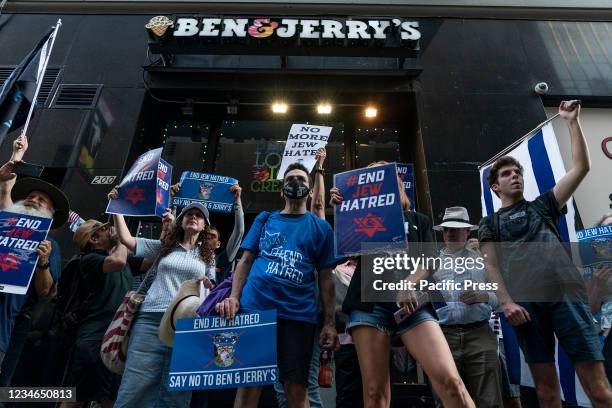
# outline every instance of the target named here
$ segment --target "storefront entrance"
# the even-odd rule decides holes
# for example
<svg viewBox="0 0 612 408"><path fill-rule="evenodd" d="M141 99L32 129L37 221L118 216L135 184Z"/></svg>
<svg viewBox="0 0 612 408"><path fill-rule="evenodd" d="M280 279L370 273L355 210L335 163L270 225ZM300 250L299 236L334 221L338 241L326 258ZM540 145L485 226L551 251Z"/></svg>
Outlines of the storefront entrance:
<svg viewBox="0 0 612 408"><path fill-rule="evenodd" d="M327 159L325 163L325 191L333 186L333 174L364 166L373 161L384 160L390 162L418 162L418 124L414 93L390 94L369 94L334 92L333 98L303 93L299 95L278 91L279 97L261 98L257 100L235 93L224 103L205 98L206 93L149 89L141 115L141 134L133 148L134 154L162 145L164 158L173 165L173 182L177 182L184 170L201 171L234 177L240 181L247 230L255 216L261 211L281 209L284 203L280 196L281 180L276 179L290 126L295 123L331 126L332 130L327 147ZM227 239L233 227L233 216L217 213L212 216L213 224L221 230L223 238ZM286 112L273 112L273 104L285 104ZM327 219L333 226L333 210L327 207ZM332 113L318 113L330 109Z"/></svg>

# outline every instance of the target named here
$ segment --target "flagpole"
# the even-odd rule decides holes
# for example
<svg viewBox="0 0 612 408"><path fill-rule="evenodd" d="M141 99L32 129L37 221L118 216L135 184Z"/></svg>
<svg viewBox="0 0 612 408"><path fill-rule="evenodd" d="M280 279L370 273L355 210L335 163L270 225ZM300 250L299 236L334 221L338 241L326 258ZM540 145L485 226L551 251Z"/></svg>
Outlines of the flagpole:
<svg viewBox="0 0 612 408"><path fill-rule="evenodd" d="M550 122L555 119L561 114L558 113L550 118L542 122L533 129L528 132L520 138L486 161L478 166L479 170L495 161L513 149L524 141L532 136L543 127Z"/></svg>
<svg viewBox="0 0 612 408"><path fill-rule="evenodd" d="M61 19L58 20L56 24L55 29L52 35L53 36L47 55L43 64L42 72L38 79L35 93L32 99L32 101L25 123L23 128L21 132L21 136L25 136L36 104L36 100L41 87L54 44L57 36L58 31L62 24Z"/></svg>

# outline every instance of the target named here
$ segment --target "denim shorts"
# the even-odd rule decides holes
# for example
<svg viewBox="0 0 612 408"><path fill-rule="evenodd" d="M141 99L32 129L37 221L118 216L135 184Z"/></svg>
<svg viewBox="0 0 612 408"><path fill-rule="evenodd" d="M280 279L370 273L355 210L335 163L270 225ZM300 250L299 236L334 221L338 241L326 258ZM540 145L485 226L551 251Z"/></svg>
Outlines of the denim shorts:
<svg viewBox="0 0 612 408"><path fill-rule="evenodd" d="M370 326L376 328L390 336L401 335L405 333L415 326L426 321L432 321L437 322L437 315L432 305L428 304L418 310L398 325L395 321L393 314L397 307L393 308L381 304L375 303L371 312L367 312L359 310L353 310L350 314L347 325L349 332L352 328L360 326Z"/></svg>
<svg viewBox="0 0 612 408"><path fill-rule="evenodd" d="M585 302L523 302L519 304L528 311L531 321L514 328L516 333L519 344L524 354L527 363L549 363L555 361L555 334L558 339L560 345L569 358L573 363L589 361L604 361L601 346L589 307Z"/></svg>

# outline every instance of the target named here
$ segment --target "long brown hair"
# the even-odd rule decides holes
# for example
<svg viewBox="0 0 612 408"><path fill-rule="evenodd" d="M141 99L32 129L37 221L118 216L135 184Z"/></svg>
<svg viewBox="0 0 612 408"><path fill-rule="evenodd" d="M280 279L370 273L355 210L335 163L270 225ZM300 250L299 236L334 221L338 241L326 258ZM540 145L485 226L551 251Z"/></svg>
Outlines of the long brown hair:
<svg viewBox="0 0 612 408"><path fill-rule="evenodd" d="M400 199L404 212L410 211L411 207L411 203L405 191L401 178L397 174L397 180L399 189ZM389 164L389 162L382 160L378 161L372 162L365 167L374 167L380 165Z"/></svg>
<svg viewBox="0 0 612 408"><path fill-rule="evenodd" d="M184 238L184 231L181 225L182 217L178 217L171 227L171 229L162 241L160 251L160 259L166 256L174 250L178 244L182 242ZM208 264L211 264L214 258L214 254L215 248L211 244L209 238L211 238L211 227L205 222L205 227L198 235L197 240L197 244L199 244L199 256L201 260Z"/></svg>

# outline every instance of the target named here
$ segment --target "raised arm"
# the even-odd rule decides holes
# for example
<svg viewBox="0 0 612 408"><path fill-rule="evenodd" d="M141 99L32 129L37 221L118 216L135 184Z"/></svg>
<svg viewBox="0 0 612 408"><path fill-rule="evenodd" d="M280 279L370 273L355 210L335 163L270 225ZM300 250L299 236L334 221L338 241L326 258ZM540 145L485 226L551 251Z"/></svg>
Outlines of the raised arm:
<svg viewBox="0 0 612 408"><path fill-rule="evenodd" d="M240 246L245 229L244 220L244 214L241 201L241 187L237 184L230 186L230 190L234 192L234 228L227 242L226 247L227 258L229 262L232 262L236 256Z"/></svg>
<svg viewBox="0 0 612 408"><path fill-rule="evenodd" d="M123 215L113 214L114 225L120 242L127 247L130 252L135 253L136 251L136 240L131 234L124 219ZM117 199L118 197L118 191L114 187L108 195L108 200Z"/></svg>
<svg viewBox="0 0 612 408"><path fill-rule="evenodd" d="M113 248L108 256L104 259L103 268L103 272L120 272L123 268L127 262L128 250L126 246L120 243Z"/></svg>
<svg viewBox="0 0 612 408"><path fill-rule="evenodd" d="M324 170L323 166L326 156L326 152L325 148L319 148L316 153L316 163L314 169L315 174L314 179L313 194L311 202L311 212L322 219L325 219L325 195Z"/></svg>
<svg viewBox="0 0 612 408"><path fill-rule="evenodd" d="M0 210L6 210L12 206L11 192L16 180L16 175L14 172L14 168L15 164L21 162L22 159L28 147L27 137L25 135L21 135L14 140L12 147L12 154L10 160L1 167L0 168Z"/></svg>
<svg viewBox="0 0 612 408"><path fill-rule="evenodd" d="M572 163L571 167L567 172L557 183L553 189L553 193L557 201L560 209L562 208L576 190L590 169L590 159L587 144L579 122L579 118L580 106L576 100L571 101L562 101L559 107L560 116L565 119L570 132L572 155Z"/></svg>

